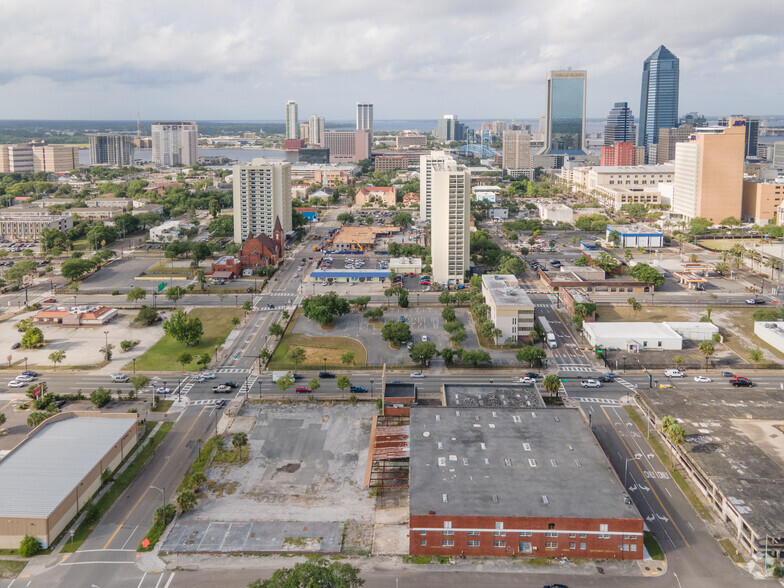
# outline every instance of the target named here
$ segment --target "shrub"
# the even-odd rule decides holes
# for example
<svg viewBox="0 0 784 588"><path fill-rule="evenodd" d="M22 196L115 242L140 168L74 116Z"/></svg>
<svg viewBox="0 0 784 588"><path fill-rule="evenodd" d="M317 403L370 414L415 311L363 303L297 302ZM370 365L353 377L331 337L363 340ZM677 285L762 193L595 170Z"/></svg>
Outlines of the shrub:
<svg viewBox="0 0 784 588"><path fill-rule="evenodd" d="M111 295L116 296L120 294L120 291L118 290L113 290L111 293Z"/></svg>
<svg viewBox="0 0 784 588"><path fill-rule="evenodd" d="M96 408L101 408L105 406L111 401L112 397L110 392L105 390L101 387L90 394L90 401L94 404Z"/></svg>
<svg viewBox="0 0 784 588"><path fill-rule="evenodd" d="M23 557L32 557L38 554L42 549L42 545L38 539L27 534L21 541L19 549L19 554Z"/></svg>

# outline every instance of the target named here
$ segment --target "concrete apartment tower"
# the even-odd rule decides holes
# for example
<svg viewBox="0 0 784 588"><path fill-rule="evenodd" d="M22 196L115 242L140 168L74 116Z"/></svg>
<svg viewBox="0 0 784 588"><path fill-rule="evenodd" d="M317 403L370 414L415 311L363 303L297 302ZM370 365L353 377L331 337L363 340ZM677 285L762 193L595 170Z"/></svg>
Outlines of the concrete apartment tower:
<svg viewBox="0 0 784 588"><path fill-rule="evenodd" d="M688 219L703 217L715 224L730 216L741 218L743 188L743 174L746 121L742 119L730 119L727 127L701 127L696 129L688 141L675 144L675 163L673 187L673 212L682 215Z"/></svg>
<svg viewBox="0 0 784 588"><path fill-rule="evenodd" d="M503 144L502 149L503 165L504 169L509 170L510 175L516 176L521 175L529 175L531 168L530 134L526 131L518 130L511 131L506 129L503 133Z"/></svg>
<svg viewBox="0 0 784 588"><path fill-rule="evenodd" d="M297 103L293 100L289 100L286 105L286 139L299 139L298 108Z"/></svg>
<svg viewBox="0 0 784 588"><path fill-rule="evenodd" d="M262 232L272 238L276 220L279 219L285 233L292 231L291 176L291 166L290 162L255 159L252 162L234 165L233 172L234 242L240 244L251 233L255 236Z"/></svg>
<svg viewBox="0 0 784 588"><path fill-rule="evenodd" d="M325 124L325 118L314 114L309 117L309 129L308 144L312 146L323 146L323 136Z"/></svg>
<svg viewBox="0 0 784 588"><path fill-rule="evenodd" d="M134 151L133 136L129 135L115 134L98 134L89 137L89 142L90 164L95 165L126 166L133 166L134 158Z"/></svg>
<svg viewBox="0 0 784 588"><path fill-rule="evenodd" d="M432 169L432 204L431 243L433 278L436 282L452 285L464 283L466 270L470 267L469 253L470 249L470 200L471 186L470 171L450 160L443 163L434 165Z"/></svg>
<svg viewBox="0 0 784 588"><path fill-rule="evenodd" d="M198 125L193 122L159 122L151 124L152 146L152 163L163 166L184 165L192 165L198 162Z"/></svg>
<svg viewBox="0 0 784 588"><path fill-rule="evenodd" d="M420 155L420 217L427 222L431 222L431 205L433 185L433 167L443 163L448 160L453 161L453 159L443 151L432 151L427 155Z"/></svg>
<svg viewBox="0 0 784 588"><path fill-rule="evenodd" d="M372 150L373 140L374 118L374 107L373 103L369 103L357 102L356 123L356 130L368 130L368 140L367 153L370 154Z"/></svg>
<svg viewBox="0 0 784 588"><path fill-rule="evenodd" d="M586 94L587 72L583 70L557 70L548 72L547 77L547 96L545 120L545 143L541 155L586 155Z"/></svg>

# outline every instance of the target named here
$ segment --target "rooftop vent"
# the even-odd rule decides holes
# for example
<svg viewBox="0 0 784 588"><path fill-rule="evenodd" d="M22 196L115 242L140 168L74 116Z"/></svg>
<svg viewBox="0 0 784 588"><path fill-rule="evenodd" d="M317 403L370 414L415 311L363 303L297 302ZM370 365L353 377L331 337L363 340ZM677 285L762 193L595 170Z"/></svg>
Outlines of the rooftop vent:
<svg viewBox="0 0 784 588"><path fill-rule="evenodd" d="M545 505L549 504L549 500L547 496L546 495L542 495L542 500Z"/></svg>

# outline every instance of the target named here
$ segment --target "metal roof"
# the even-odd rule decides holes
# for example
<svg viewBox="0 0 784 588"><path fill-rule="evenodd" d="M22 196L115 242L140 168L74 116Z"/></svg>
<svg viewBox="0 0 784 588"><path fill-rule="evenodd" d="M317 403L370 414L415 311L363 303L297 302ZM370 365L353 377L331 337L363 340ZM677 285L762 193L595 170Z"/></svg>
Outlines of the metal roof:
<svg viewBox="0 0 784 588"><path fill-rule="evenodd" d="M373 270L339 269L334 269L330 270L315 270L309 275L314 278L326 278L330 277L335 278L359 278L363 277L368 278L388 278L390 275L390 270Z"/></svg>
<svg viewBox="0 0 784 588"><path fill-rule="evenodd" d="M74 416L42 426L40 430L24 441L0 461L0 517L47 518L111 448L122 439L135 422L135 418L82 417Z"/></svg>

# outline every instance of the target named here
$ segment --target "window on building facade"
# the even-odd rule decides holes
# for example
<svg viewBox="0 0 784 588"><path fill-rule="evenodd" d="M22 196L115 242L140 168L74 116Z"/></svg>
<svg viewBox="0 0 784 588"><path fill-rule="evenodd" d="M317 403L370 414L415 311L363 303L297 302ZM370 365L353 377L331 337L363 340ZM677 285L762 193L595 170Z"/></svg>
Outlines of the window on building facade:
<svg viewBox="0 0 784 588"><path fill-rule="evenodd" d="M494 540L493 542L493 546L497 548L501 548L505 547L505 541L501 540Z"/></svg>
<svg viewBox="0 0 784 588"><path fill-rule="evenodd" d="M468 540L467 545L469 547L479 547L480 545L480 541L478 540Z"/></svg>
<svg viewBox="0 0 784 588"><path fill-rule="evenodd" d="M584 542L580 542L580 550L586 550L586 543Z"/></svg>
<svg viewBox="0 0 784 588"><path fill-rule="evenodd" d="M423 539L424 540L420 540L420 546L424 546L423 547L427 545L427 540Z"/></svg>
<svg viewBox="0 0 784 588"><path fill-rule="evenodd" d="M557 548L557 541L548 541L546 542L545 543L545 549L550 550L558 549Z"/></svg>
<svg viewBox="0 0 784 588"><path fill-rule="evenodd" d="M576 547L576 543L574 542L569 542L569 550L575 550Z"/></svg>
<svg viewBox="0 0 784 588"><path fill-rule="evenodd" d="M444 547L450 547L454 546L454 540L442 540L441 544L443 548Z"/></svg>

